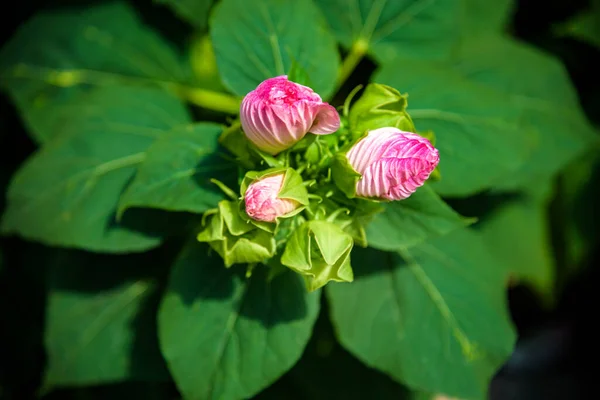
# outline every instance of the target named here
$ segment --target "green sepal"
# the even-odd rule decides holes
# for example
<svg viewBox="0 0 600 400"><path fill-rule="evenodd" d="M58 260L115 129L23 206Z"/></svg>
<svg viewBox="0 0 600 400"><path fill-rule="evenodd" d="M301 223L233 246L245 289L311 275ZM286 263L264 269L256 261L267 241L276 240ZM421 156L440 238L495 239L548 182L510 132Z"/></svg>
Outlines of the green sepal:
<svg viewBox="0 0 600 400"><path fill-rule="evenodd" d="M244 219L240 212L239 202L224 200L218 203L218 208L207 212L203 222L204 228L197 236L198 241L205 242L223 258L226 267L236 264L261 262L270 258L275 254L276 246L273 233L262 229L258 229L255 225Z"/></svg>
<svg viewBox="0 0 600 400"><path fill-rule="evenodd" d="M220 144L235 156L235 160L241 165L246 168L255 168L256 163L253 157L252 158L251 144L242 131L239 122L236 122L229 127L223 130L218 140Z"/></svg>
<svg viewBox="0 0 600 400"><path fill-rule="evenodd" d="M350 255L353 245L352 237L333 222L314 220L306 222L296 229L288 241L281 259L281 263L303 276L308 291L313 291L326 285L329 281L344 282L352 282L354 278L350 262Z"/></svg>
<svg viewBox="0 0 600 400"><path fill-rule="evenodd" d="M352 106L349 113L349 122L351 131L353 136L360 135L367 131L385 127L394 127L403 131L416 132L415 126L410 116L406 110L408 102L408 96L402 94L397 90L389 86L375 83L370 83L365 89L362 95Z"/></svg>
<svg viewBox="0 0 600 400"><path fill-rule="evenodd" d="M338 153L334 158L331 167L332 177L335 184L348 198L354 198L356 195L356 185L362 175L353 169L347 158L345 153Z"/></svg>
<svg viewBox="0 0 600 400"><path fill-rule="evenodd" d="M285 174L282 185L277 198L295 200L303 206L307 206L309 202L308 192L302 178L299 173L292 168L271 168L263 171L248 171L244 177L240 186L240 193L243 197L249 185L256 180L259 180L266 177L283 173ZM294 215L301 211L297 209L292 213L286 215L285 217Z"/></svg>

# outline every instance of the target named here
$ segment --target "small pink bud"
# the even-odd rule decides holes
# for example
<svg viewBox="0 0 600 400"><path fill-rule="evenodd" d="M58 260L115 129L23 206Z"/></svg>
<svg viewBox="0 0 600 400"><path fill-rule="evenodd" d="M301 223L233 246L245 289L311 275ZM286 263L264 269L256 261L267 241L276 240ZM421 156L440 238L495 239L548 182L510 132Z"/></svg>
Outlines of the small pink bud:
<svg viewBox="0 0 600 400"><path fill-rule="evenodd" d="M320 135L330 134L338 130L340 125L340 118L334 107L322 101L321 97L308 87L289 81L285 75L265 80L254 90L247 94L242 101L240 113L242 127L245 134L259 149L269 154L274 155L292 146L303 138L307 132Z"/></svg>
<svg viewBox="0 0 600 400"><path fill-rule="evenodd" d="M255 181L248 186L244 195L246 212L249 217L255 220L269 222L275 222L277 218L293 211L301 205L297 200L277 198L283 184L285 173L279 174L265 177Z"/></svg>
<svg viewBox="0 0 600 400"><path fill-rule="evenodd" d="M400 200L408 198L419 187L423 185L439 162L439 153L428 140L414 133L404 132L392 127L385 127L370 131L366 137L354 145L346 155L354 170L362 175L356 186L356 193L357 197L374 198L385 200Z"/></svg>

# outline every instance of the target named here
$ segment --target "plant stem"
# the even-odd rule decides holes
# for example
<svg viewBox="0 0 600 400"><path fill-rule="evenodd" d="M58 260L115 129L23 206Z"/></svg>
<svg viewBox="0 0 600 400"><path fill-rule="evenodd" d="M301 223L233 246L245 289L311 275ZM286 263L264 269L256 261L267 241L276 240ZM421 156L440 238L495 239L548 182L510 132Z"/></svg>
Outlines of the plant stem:
<svg viewBox="0 0 600 400"><path fill-rule="evenodd" d="M218 111L230 114L235 114L239 113L240 105L241 100L236 97L226 94L198 88L182 88L181 92L184 98L191 103L197 106L212 110Z"/></svg>
<svg viewBox="0 0 600 400"><path fill-rule="evenodd" d="M353 44L348 53L343 61L338 73L338 76L336 86L336 91L339 89L352 73L356 67L362 59L366 53L368 49L368 42L363 39L357 39Z"/></svg>

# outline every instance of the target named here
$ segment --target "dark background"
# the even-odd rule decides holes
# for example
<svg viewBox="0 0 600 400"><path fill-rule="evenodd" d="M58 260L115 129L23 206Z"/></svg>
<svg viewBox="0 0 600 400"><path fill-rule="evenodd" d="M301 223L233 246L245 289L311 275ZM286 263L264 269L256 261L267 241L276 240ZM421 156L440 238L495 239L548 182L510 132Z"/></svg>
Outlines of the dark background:
<svg viewBox="0 0 600 400"><path fill-rule="evenodd" d="M517 347L512 357L492 382L491 395L492 400L579 399L598 398L595 372L598 368L596 325L599 281L598 264L600 260L600 251L596 248L580 267L581 273L566 283L560 293L556 308L551 311L544 310L525 287L514 287L509 294L510 308L520 336ZM25 242L15 238L3 238L0 243L5 257L4 268L0 273L0 383L2 399L34 399L41 380L45 356L42 343L44 304L44 270L32 266L31 258L43 250L42 246ZM271 387L258 395L259 399L326 399L404 398L402 388L383 375L363 366L334 342L326 312L322 312L312 339L301 361L287 374ZM589 4L584 0L520 0L517 5L510 30L513 35L559 57L567 67L588 118L596 125L600 125L600 50L582 41L553 35L552 26L565 21ZM36 147L25 132L14 107L3 93L0 97L0 193L4 191L12 173ZM177 399L178 395L173 383L153 383L131 382L104 386L56 390L44 396L44 400L71 399ZM17 26L38 10L68 5L85 5L93 1L25 1L3 4L0 29L0 46L8 40ZM135 1L147 22L157 27L165 37L181 45L192 30L163 8L153 5L151 0ZM359 66L346 86L350 89L373 71L374 65L366 59ZM563 242L560 226L554 226L553 239L558 267L561 268ZM595 171L586 191L589 205L597 198L600 171ZM468 207L473 215L468 199L452 205L457 208ZM361 378L357 381L346 377L348 370ZM549 213L561 213L560 208L554 204ZM326 360L319 356L325 348L329 355ZM4 206L4 198L0 198L0 212ZM489 212L489 206L480 212Z"/></svg>

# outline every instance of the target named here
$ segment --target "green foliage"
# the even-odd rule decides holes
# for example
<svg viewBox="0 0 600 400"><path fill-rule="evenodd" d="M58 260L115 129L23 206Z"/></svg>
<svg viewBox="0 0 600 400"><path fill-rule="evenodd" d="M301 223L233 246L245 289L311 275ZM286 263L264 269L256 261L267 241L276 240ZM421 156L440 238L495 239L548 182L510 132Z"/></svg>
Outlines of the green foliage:
<svg viewBox="0 0 600 400"><path fill-rule="evenodd" d="M498 32L506 30L515 7L516 0L496 0L492 2L485 0L464 0L464 9L465 15L463 25L464 34L467 38L482 34Z"/></svg>
<svg viewBox="0 0 600 400"><path fill-rule="evenodd" d="M600 0L592 0L589 9L581 12L562 24L556 27L557 33L562 36L570 36L581 40L600 48Z"/></svg>
<svg viewBox="0 0 600 400"><path fill-rule="evenodd" d="M185 247L174 266L165 297L159 311L159 333L162 351L179 389L186 399L239 399L248 398L273 382L298 360L311 334L312 328L319 311L320 292L307 293L300 277L296 274L288 272L268 281L263 270L256 270L250 279L246 279L234 270L223 268L219 257L207 257L205 247L192 243Z"/></svg>
<svg viewBox="0 0 600 400"><path fill-rule="evenodd" d="M168 6L182 19L186 21L198 30L203 30L207 27L208 13L214 0L154 0L155 3L160 4L164 4Z"/></svg>
<svg viewBox="0 0 600 400"><path fill-rule="evenodd" d="M506 275L477 237L466 229L427 242L397 254L368 249L354 251L355 281L349 285L329 285L327 290L335 330L342 345L368 365L384 371L397 380L417 389L442 393L463 398L484 399L489 381L498 368L511 353L515 337L505 306Z"/></svg>
<svg viewBox="0 0 600 400"><path fill-rule="evenodd" d="M48 363L45 376L45 389L55 386L80 386L128 380L162 380L169 377L158 347L155 322L155 309L160 298L160 279L164 277L164 263L157 262L157 256L151 253L132 256L100 256L89 253L70 251L57 251L53 257L47 271L47 282L48 300L46 311L45 343L48 354Z"/></svg>
<svg viewBox="0 0 600 400"><path fill-rule="evenodd" d="M119 204L119 214L131 207L150 207L173 211L185 211L201 213L213 207L223 196L217 186L209 181L214 178L225 180L236 173L235 166L219 153L217 139L222 130L220 125L208 123L200 123L178 126L152 143L145 153L144 161L140 164L135 177L121 197Z"/></svg>
<svg viewBox="0 0 600 400"><path fill-rule="evenodd" d="M501 206L484 219L479 227L483 241L488 245L489 250L496 259L506 266L511 275L511 280L515 283L522 281L532 286L545 301L552 302L554 292L554 281L555 267L550 244L550 232L546 216L548 212L547 201L535 201L532 197L510 202Z"/></svg>
<svg viewBox="0 0 600 400"><path fill-rule="evenodd" d="M447 0L315 0L323 12L338 41L347 48L358 45L379 61L383 62L394 59L399 55L406 55L427 59L439 59L447 57L457 42L460 31L460 25L456 23L461 14L462 5L460 1Z"/></svg>
<svg viewBox="0 0 600 400"><path fill-rule="evenodd" d="M294 381L302 398L432 398L435 392L472 400L485 399L490 379L510 355L515 339L505 300L507 287L515 282L530 285L550 306L563 278L583 264L597 241L594 213L598 175L598 132L588 123L566 69L558 59L508 36L514 1L458 0L155 0L136 9L122 1L40 11L22 25L0 51L0 87L11 100L37 147L17 169L14 161L25 157L18 141L0 149L2 185L12 173L0 226L2 234L18 236L9 243L40 242L22 247L36 260L9 266L21 249L0 248L0 283L9 288L17 271L23 275L13 291L44 301L44 320L34 324L47 355L42 391L58 387L86 387L126 381L150 381L158 387L147 396L166 397L157 382L175 383L184 400L274 398L290 396L291 390L278 391L278 383ZM267 78L286 74L294 81L309 86L341 112L341 127L334 135L308 135L295 146L273 157L259 152L243 134L238 116L241 98ZM344 155L367 131L390 125L428 137L440 152L440 164L426 184L404 201L380 202L354 198L359 175ZM253 221L245 212L243 195L251 181L279 171L286 175L278 197L296 200L301 205L276 223ZM562 33L596 43L592 13L568 22ZM186 23L159 29L147 9L160 14L167 6ZM369 82L357 66L364 56L377 65ZM480 198L500 193L504 196L493 208ZM321 313L321 287L326 286L329 313ZM360 84L362 95L344 102L343 96ZM21 348L23 362L29 364L34 350ZM190 35L184 40L172 32L182 27ZM318 316L325 330L312 328ZM341 65L338 42L346 53ZM5 137L14 133L1 122Z"/></svg>
<svg viewBox="0 0 600 400"><path fill-rule="evenodd" d="M392 63L384 64L374 79L378 82L387 84L409 94L409 106L407 110L412 118L417 130L432 130L436 135L436 145L440 153L440 168L443 172L443 180L431 184L441 195L463 196L475 193L491 186L502 178L514 174L523 164L533 149L533 134L530 130L522 129L518 122L523 118L523 111L516 108L507 106L508 96L479 84L473 83L456 72L442 66L408 59L399 59ZM402 74L397 74L398 68L402 68Z"/></svg>
<svg viewBox="0 0 600 400"><path fill-rule="evenodd" d="M268 78L289 73L294 60L311 78L312 88L324 98L332 95L338 64L338 55L333 37L326 28L319 11L310 0L296 0L292 2L285 2L277 0L264 0L255 3L244 0L222 0L216 7L210 22L212 38L219 68L224 84L236 94L242 96L255 88L259 83Z"/></svg>
<svg viewBox="0 0 600 400"><path fill-rule="evenodd" d="M63 131L63 126L73 115L81 112L86 102L86 96L94 86L153 85L163 86L187 79L180 57L154 32L141 23L133 10L124 2L112 2L82 9L66 10L56 13L47 12L38 14L22 26L0 52L0 84L11 96L28 126L30 134L40 143L45 143Z"/></svg>
<svg viewBox="0 0 600 400"><path fill-rule="evenodd" d="M36 152L13 178L8 191L8 206L2 221L2 232L16 233L28 239L59 246L74 247L97 251L124 252L145 250L159 244L167 226L175 228L173 217L164 216L153 219L145 212L127 214L118 222L116 215L119 197L134 174L136 166L144 161L146 151L154 139L161 137L174 127L187 123L189 117L182 103L165 92L156 89L121 87L101 87L84 95L85 107L62 126L60 137Z"/></svg>
<svg viewBox="0 0 600 400"><path fill-rule="evenodd" d="M522 132L534 132L536 139L533 152L523 165L508 178L496 182L499 187L509 189L522 188L538 180L548 179L591 145L599 146L598 138L580 108L578 98L565 68L554 58L526 45L513 40L500 37L486 37L479 40L474 40L465 45L454 62L455 68L466 78L501 92L507 96L504 109L520 110L522 117L517 128Z"/></svg>
<svg viewBox="0 0 600 400"><path fill-rule="evenodd" d="M425 185L417 190L411 197L402 201L385 204L384 212L377 214L373 220L367 227L367 240L369 245L380 250L396 251L420 244L430 238L443 235L465 226L472 221L463 218L442 201L429 186Z"/></svg>

